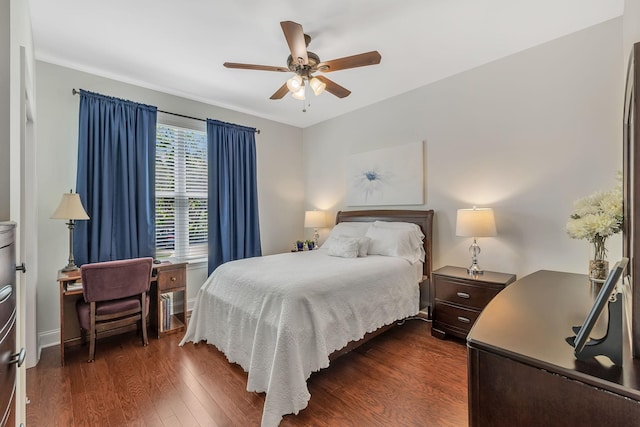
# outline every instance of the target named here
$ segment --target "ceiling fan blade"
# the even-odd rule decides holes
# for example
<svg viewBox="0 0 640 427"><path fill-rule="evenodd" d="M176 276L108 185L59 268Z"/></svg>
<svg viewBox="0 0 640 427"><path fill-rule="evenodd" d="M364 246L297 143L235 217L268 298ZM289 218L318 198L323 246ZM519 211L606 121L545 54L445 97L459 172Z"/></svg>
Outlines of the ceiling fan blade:
<svg viewBox="0 0 640 427"><path fill-rule="evenodd" d="M285 82L270 98L270 99L274 100L283 98L289 91Z"/></svg>
<svg viewBox="0 0 640 427"><path fill-rule="evenodd" d="M289 68L283 67L272 66L260 65L249 64L237 63L226 62L222 65L227 68L245 69L252 70L274 71L281 72L290 72Z"/></svg>
<svg viewBox="0 0 640 427"><path fill-rule="evenodd" d="M351 91L345 88L330 80L323 76L316 76L316 78L326 84L325 90L339 98L344 98L350 95Z"/></svg>
<svg viewBox="0 0 640 427"><path fill-rule="evenodd" d="M330 72L364 66L379 64L381 60L381 55L376 51L373 51L364 53L327 61L319 63L316 68L320 71L325 72Z"/></svg>
<svg viewBox="0 0 640 427"><path fill-rule="evenodd" d="M292 21L282 21L280 24L282 28L294 62L300 65L308 65L308 58L304 33L301 25Z"/></svg>

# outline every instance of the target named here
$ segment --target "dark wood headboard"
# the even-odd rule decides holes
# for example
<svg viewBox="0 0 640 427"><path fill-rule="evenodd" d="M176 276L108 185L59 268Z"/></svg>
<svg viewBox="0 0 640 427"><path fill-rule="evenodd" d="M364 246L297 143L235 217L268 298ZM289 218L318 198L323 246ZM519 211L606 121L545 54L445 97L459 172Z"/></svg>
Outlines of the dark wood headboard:
<svg viewBox="0 0 640 427"><path fill-rule="evenodd" d="M360 210L358 211L338 211L336 218L336 224L342 222L361 222L388 221L407 222L417 224L421 229L425 237L423 242L425 253L425 261L423 267L423 275L430 279L432 267L432 227L434 210Z"/></svg>

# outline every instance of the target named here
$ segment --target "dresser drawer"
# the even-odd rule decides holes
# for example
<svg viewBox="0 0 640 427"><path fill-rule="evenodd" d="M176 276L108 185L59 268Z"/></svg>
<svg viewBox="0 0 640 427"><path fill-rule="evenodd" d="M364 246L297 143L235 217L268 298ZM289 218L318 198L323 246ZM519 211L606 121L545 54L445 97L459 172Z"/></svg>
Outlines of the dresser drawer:
<svg viewBox="0 0 640 427"><path fill-rule="evenodd" d="M0 242L0 265L4 267L0 271L0 328L6 324L15 313L16 301L15 274L16 275L14 256L15 258L15 249L13 241L9 243L3 239ZM2 233L3 235L9 233Z"/></svg>
<svg viewBox="0 0 640 427"><path fill-rule="evenodd" d="M464 306L482 310L499 292L502 288L489 287L484 284L480 285L474 285L459 279L434 275L435 289L435 296L436 300L446 301Z"/></svg>
<svg viewBox="0 0 640 427"><path fill-rule="evenodd" d="M465 337L475 322L481 312L440 302L436 302L434 312L436 316L435 325L436 327L444 329L449 329L453 328L454 333L458 331L460 336Z"/></svg>
<svg viewBox="0 0 640 427"><path fill-rule="evenodd" d="M12 409L14 390L15 390L16 370L16 363L9 364L10 356L15 353L15 344L16 340L15 333L15 317L10 319L10 323L6 325L0 325L0 329L4 327L6 328L1 330L0 345L0 426L2 423L3 419L8 419Z"/></svg>
<svg viewBox="0 0 640 427"><path fill-rule="evenodd" d="M158 287L160 292L172 289L178 287L182 287L186 285L186 268L179 266L175 268L164 268L158 271L157 275Z"/></svg>

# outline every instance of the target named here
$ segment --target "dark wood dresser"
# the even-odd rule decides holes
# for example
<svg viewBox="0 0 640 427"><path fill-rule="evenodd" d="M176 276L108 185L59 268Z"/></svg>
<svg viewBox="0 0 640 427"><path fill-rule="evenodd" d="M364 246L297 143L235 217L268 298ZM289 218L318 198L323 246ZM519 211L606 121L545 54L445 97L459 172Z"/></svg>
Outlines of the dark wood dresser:
<svg viewBox="0 0 640 427"><path fill-rule="evenodd" d="M14 242L15 234L15 223L0 222L0 426L15 426L15 398L17 364L24 360L24 352L16 353L16 293L15 246ZM22 360L18 360L21 355Z"/></svg>
<svg viewBox="0 0 640 427"><path fill-rule="evenodd" d="M486 426L635 426L640 425L640 360L632 359L627 329L624 333L623 366L615 366L604 356L584 361L576 360L571 346L564 339L573 335L571 328L582 324L593 303L598 290L593 288L586 275L549 271L538 271L515 282L494 298L480 315L468 336L469 423L471 427ZM605 313L598 322L592 336L597 338L603 336L606 329L607 317Z"/></svg>
<svg viewBox="0 0 640 427"><path fill-rule="evenodd" d="M516 280L516 275L487 271L480 275L470 276L466 268L450 266L445 266L433 272L431 281L432 309L432 326L431 335L443 339L448 334L464 339L485 306L505 287Z"/></svg>

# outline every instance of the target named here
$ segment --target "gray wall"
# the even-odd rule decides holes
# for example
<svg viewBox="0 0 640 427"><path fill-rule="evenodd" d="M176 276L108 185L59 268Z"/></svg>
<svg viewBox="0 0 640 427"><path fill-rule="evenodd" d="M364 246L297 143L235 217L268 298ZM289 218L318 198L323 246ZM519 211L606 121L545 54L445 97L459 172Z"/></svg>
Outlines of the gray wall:
<svg viewBox="0 0 640 427"><path fill-rule="evenodd" d="M622 77L622 19L618 18L460 74L304 130L305 204L335 211L360 208L345 205L346 161L349 155L411 142L424 141L426 204L408 207L435 209L434 268L446 265L468 266L471 260L467 251L472 239L455 236L456 210L475 205L495 208L498 237L480 239L480 265L488 270L516 273L519 277L539 269L553 269L586 273L589 254L587 241L569 239L564 228L574 201L598 190L607 190L615 185L622 155L621 131L623 82ZM620 255L621 240L618 235L609 242L611 259Z"/></svg>
<svg viewBox="0 0 640 427"><path fill-rule="evenodd" d="M627 62L629 53L633 44L640 41L640 0L625 0L623 22L623 38L624 36L623 50L624 58L623 56L625 71L626 71Z"/></svg>
<svg viewBox="0 0 640 427"><path fill-rule="evenodd" d="M38 226L39 234L38 257L39 272L49 272L42 275L38 283L38 330L43 347L54 344L59 341L59 314L58 289L55 285L56 271L65 265L68 255L68 230L63 221L48 219L58 204L62 194L75 186L76 172L78 113L79 97L71 95L72 88L83 89L147 104L156 105L158 109L200 118L211 118L258 128L262 132L256 136L259 204L263 254L288 251L302 229L303 215L302 131L297 128L225 109L197 102L39 61L37 65L37 82L38 99L37 106L39 143L37 156L38 164ZM198 290L206 278L206 263L190 265L188 272L188 296L190 308Z"/></svg>

